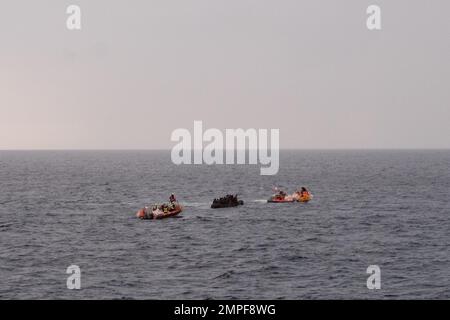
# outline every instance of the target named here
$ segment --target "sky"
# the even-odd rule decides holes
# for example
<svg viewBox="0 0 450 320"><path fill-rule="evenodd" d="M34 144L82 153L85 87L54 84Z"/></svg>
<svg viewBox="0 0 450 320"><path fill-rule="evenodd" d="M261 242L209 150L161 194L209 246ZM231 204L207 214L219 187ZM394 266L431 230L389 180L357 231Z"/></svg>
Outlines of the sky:
<svg viewBox="0 0 450 320"><path fill-rule="evenodd" d="M204 128L280 129L280 148L316 149L381 148L450 148L450 0L380 0L376 1L356 0L159 0L155 1L79 0L42 0L38 1L0 0L0 149L170 149L176 144L169 139L176 128L193 129L193 120L202 120ZM80 6L82 30L69 31L66 27L66 8L73 4ZM380 6L382 30L370 31L366 28L367 7L373 4Z"/></svg>

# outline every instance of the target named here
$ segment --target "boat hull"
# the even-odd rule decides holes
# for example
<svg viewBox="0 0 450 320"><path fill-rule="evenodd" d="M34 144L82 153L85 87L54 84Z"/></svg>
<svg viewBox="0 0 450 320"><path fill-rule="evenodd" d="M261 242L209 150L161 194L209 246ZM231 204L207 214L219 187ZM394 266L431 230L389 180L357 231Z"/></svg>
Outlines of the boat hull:
<svg viewBox="0 0 450 320"><path fill-rule="evenodd" d="M179 205L177 205L174 210L166 211L168 212L162 212L160 209L152 211L153 215L153 219L157 219L158 220L176 216L180 214L183 210L183 208Z"/></svg>
<svg viewBox="0 0 450 320"><path fill-rule="evenodd" d="M146 207L139 210L136 214L137 217L141 219L150 220L155 219L153 220L158 220L176 216L180 214L183 210L183 207L180 205L176 205L174 209L166 212L164 212L159 209L158 209L151 211Z"/></svg>
<svg viewBox="0 0 450 320"><path fill-rule="evenodd" d="M211 206L212 209L225 208L236 207L240 205L242 205L245 203L241 200L237 201L239 202L229 203L227 203L225 204L213 202Z"/></svg>

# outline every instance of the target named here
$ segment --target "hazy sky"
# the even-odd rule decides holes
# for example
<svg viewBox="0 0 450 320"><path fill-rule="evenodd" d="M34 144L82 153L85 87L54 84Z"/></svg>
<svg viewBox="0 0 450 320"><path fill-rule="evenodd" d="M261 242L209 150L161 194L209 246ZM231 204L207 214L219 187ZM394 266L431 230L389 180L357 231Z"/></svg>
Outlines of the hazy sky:
<svg viewBox="0 0 450 320"><path fill-rule="evenodd" d="M202 120L206 128L280 128L280 147L287 148L450 148L450 0L389 0L377 1L355 0L338 1L334 0L192 0L124 1L102 0L45 1L1 0L0 21L0 149L100 149L171 148L175 143L170 141L171 132L178 127L192 129L194 120ZM380 5L382 12L382 31L369 31L366 27L366 8L372 4ZM72 3L82 8L82 31L69 31L66 27L66 9Z"/></svg>

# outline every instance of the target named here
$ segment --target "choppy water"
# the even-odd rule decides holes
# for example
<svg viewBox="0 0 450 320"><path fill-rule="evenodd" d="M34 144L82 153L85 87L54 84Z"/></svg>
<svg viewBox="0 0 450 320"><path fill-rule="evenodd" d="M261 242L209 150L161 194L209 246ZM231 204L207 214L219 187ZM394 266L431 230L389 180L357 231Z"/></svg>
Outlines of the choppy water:
<svg viewBox="0 0 450 320"><path fill-rule="evenodd" d="M0 298L65 298L130 298L145 299L240 298L339 299L362 298L450 298L450 151L282 151L281 168L278 176L259 176L259 166L176 166L171 164L169 152L134 151L8 152L0 152ZM157 221L139 221L134 212L145 204L166 200L172 191L186 207L181 217ZM316 197L306 204L268 204L264 202L274 185L283 186L291 192L298 186L307 185ZM228 193L239 193L246 203L242 208L209 210L211 199ZM65 269L72 264L80 265L82 290L67 290ZM373 264L380 265L382 290L368 290L366 268Z"/></svg>

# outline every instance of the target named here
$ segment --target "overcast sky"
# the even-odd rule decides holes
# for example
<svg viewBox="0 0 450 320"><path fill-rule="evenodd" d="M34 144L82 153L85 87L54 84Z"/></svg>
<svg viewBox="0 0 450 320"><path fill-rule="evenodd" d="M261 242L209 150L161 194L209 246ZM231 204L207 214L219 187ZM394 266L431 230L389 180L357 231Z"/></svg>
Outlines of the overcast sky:
<svg viewBox="0 0 450 320"><path fill-rule="evenodd" d="M279 128L281 148L450 148L450 0L389 0L377 1L355 0L194 0L122 1L106 0L40 1L2 0L0 14L0 149L136 149L171 148L170 134L176 128L192 129L194 120L202 120L205 128ZM75 3L82 8L82 31L69 31L66 27L66 7ZM366 27L366 8L371 4L380 5L382 12L382 31L369 31Z"/></svg>

